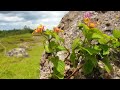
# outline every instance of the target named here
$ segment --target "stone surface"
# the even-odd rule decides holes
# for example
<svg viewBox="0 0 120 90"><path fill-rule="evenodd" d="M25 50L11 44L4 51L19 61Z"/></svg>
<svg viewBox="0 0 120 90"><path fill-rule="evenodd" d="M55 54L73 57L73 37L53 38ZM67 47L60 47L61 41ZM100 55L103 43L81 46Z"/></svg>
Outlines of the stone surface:
<svg viewBox="0 0 120 90"><path fill-rule="evenodd" d="M6 55L11 57L15 56L13 57L28 57L28 54L24 48L15 48L13 49L9 51L8 51Z"/></svg>
<svg viewBox="0 0 120 90"><path fill-rule="evenodd" d="M63 32L65 33L63 33L59 35L65 39L65 43L64 44L67 48L71 49L71 46L72 40L76 38L77 37L81 37L79 38L84 39L83 35L82 35L80 30L78 30L78 26L77 28L78 22L82 22L83 18L83 13L87 11L71 11L67 13L61 20L60 24L57 26L60 28L65 31ZM100 24L96 27L102 30L104 32L109 35L111 35L113 29L120 29L120 11L91 11L92 15L93 13L92 20L94 21L98 21L99 23ZM61 56L58 56L62 59L63 59L65 54L64 55L62 51L61 53L58 54ZM43 61L47 61L47 58L43 57L41 60L41 64L42 62ZM82 75L81 79L83 77ZM43 67L42 65L41 67ZM42 73L42 70L41 71Z"/></svg>
<svg viewBox="0 0 120 90"><path fill-rule="evenodd" d="M48 60L47 56L48 55L44 53L46 52L44 52L41 59L40 66L40 79L49 79L50 75L51 75L52 71L53 64Z"/></svg>

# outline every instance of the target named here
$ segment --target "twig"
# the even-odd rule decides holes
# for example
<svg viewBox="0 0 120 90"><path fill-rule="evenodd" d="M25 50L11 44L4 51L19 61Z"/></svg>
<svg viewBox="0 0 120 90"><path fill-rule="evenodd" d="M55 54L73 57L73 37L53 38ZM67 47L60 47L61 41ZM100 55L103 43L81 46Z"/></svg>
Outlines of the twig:
<svg viewBox="0 0 120 90"><path fill-rule="evenodd" d="M82 68L83 64L79 66L78 66L72 74L66 78L64 79L70 79L78 70Z"/></svg>
<svg viewBox="0 0 120 90"><path fill-rule="evenodd" d="M64 59L67 60L70 55L70 53L69 48L68 50L64 44L65 49L68 51L68 54L66 58Z"/></svg>

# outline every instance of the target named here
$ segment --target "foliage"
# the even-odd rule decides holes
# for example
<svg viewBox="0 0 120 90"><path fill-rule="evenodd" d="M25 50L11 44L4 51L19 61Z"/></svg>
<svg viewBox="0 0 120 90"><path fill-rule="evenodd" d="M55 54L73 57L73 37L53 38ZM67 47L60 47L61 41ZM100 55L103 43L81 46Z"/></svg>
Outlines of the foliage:
<svg viewBox="0 0 120 90"><path fill-rule="evenodd" d="M102 31L97 28L96 29L97 23L98 22L92 22L90 18L87 17L84 21L86 23L80 23L78 24L79 30L81 30L85 38L86 39L82 40L79 38L75 38L77 39L73 40L72 47L72 52L70 52L70 50L64 46L63 41L64 43L64 39L59 36L59 33L61 33L64 31L58 28L53 28L53 30L48 30L50 29L43 30L45 29L41 28L40 29L38 33L39 33L45 37L46 37L47 41L48 42L44 43L45 50L46 52L51 54L51 56L49 56L49 60L52 61L53 65L54 65L52 77L60 79L62 79L64 78L65 66L65 62L62 62L69 59L73 65L73 67L77 68L78 66L78 61L80 56L81 56L83 61L84 61L82 69L83 69L85 75L92 73L94 68L96 68L100 67L98 63L100 60L104 65L104 70L106 70L109 74L112 72L112 68L111 63L110 65L111 59L108 57L112 54L110 53L115 53L112 51L118 51L120 46L120 30L113 30L113 35L111 36L108 35L103 33ZM64 50L66 51L70 54L69 57L65 58L65 60L59 60L59 57L57 56L57 52L62 51ZM97 43L92 43L92 41L94 41Z"/></svg>

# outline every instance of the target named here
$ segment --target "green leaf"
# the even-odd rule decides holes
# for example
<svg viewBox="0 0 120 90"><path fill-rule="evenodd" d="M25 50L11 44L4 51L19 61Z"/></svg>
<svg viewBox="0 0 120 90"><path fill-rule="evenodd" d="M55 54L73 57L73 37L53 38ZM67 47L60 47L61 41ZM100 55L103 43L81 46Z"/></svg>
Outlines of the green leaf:
<svg viewBox="0 0 120 90"><path fill-rule="evenodd" d="M57 51L65 51L67 49L63 46L57 46Z"/></svg>
<svg viewBox="0 0 120 90"><path fill-rule="evenodd" d="M116 48L120 46L120 42L115 42L117 43L113 44L113 47Z"/></svg>
<svg viewBox="0 0 120 90"><path fill-rule="evenodd" d="M88 33L88 32L90 29L88 26L82 23L79 23L78 28L79 26L80 31L82 28L82 31L86 38Z"/></svg>
<svg viewBox="0 0 120 90"><path fill-rule="evenodd" d="M97 28L91 28L91 31L95 32L93 33L101 34L102 36L103 32Z"/></svg>
<svg viewBox="0 0 120 90"><path fill-rule="evenodd" d="M54 41L51 41L49 47L50 45L50 47L53 51L54 52L55 52L58 51L56 52L61 51L65 51L67 49L63 46L60 46L59 44Z"/></svg>
<svg viewBox="0 0 120 90"><path fill-rule="evenodd" d="M53 78L64 79L64 74L62 74L55 69L57 68L53 68L54 73L52 75Z"/></svg>
<svg viewBox="0 0 120 90"><path fill-rule="evenodd" d="M83 29L84 30L89 30L90 29L87 25L83 24L82 23Z"/></svg>
<svg viewBox="0 0 120 90"><path fill-rule="evenodd" d="M96 45L92 47L94 48L94 49L98 51L101 51L101 48L97 45Z"/></svg>
<svg viewBox="0 0 120 90"><path fill-rule="evenodd" d="M118 41L119 40L113 37L111 37L111 39L112 43L111 43L114 48L116 48L120 46L120 42Z"/></svg>
<svg viewBox="0 0 120 90"><path fill-rule="evenodd" d="M77 38L73 41L72 46L72 50L75 50L80 44L80 40L81 39Z"/></svg>
<svg viewBox="0 0 120 90"><path fill-rule="evenodd" d="M91 60L86 60L86 61L83 67L84 73L85 75L89 74L93 71L94 65Z"/></svg>
<svg viewBox="0 0 120 90"><path fill-rule="evenodd" d="M97 33L93 33L92 35L92 39L99 39L104 37L102 35Z"/></svg>
<svg viewBox="0 0 120 90"><path fill-rule="evenodd" d="M103 38L103 34L100 30L95 28L90 28L92 29L88 30L85 36L88 40L97 39Z"/></svg>
<svg viewBox="0 0 120 90"><path fill-rule="evenodd" d="M87 49L83 47L81 47L82 49L86 51L91 55L93 54Z"/></svg>
<svg viewBox="0 0 120 90"><path fill-rule="evenodd" d="M59 35L56 34L58 33L53 32L52 35L58 42L60 39Z"/></svg>
<svg viewBox="0 0 120 90"><path fill-rule="evenodd" d="M106 44L108 41L107 42L105 38L102 38L97 41L101 44Z"/></svg>
<svg viewBox="0 0 120 90"><path fill-rule="evenodd" d="M91 61L93 64L95 68L97 65L97 60L95 56L96 55L87 55L86 59L88 60L92 60Z"/></svg>
<svg viewBox="0 0 120 90"><path fill-rule="evenodd" d="M63 42L64 42L64 39L60 37L59 40Z"/></svg>
<svg viewBox="0 0 120 90"><path fill-rule="evenodd" d="M53 51L51 52L55 52L56 49L58 45L55 41L51 41L49 44L49 48Z"/></svg>
<svg viewBox="0 0 120 90"><path fill-rule="evenodd" d="M44 47L46 52L49 53L51 53L51 50L49 49L49 45L45 45Z"/></svg>
<svg viewBox="0 0 120 90"><path fill-rule="evenodd" d="M82 23L79 23L78 26L81 31L82 27L84 31L84 29L88 29L90 28L86 25Z"/></svg>
<svg viewBox="0 0 120 90"><path fill-rule="evenodd" d="M100 46L103 50L103 55L108 55L110 52L110 47L107 45L100 45Z"/></svg>
<svg viewBox="0 0 120 90"><path fill-rule="evenodd" d="M75 64L76 56L75 52L72 52L71 56L70 54L70 59L74 67L76 67L76 62Z"/></svg>
<svg viewBox="0 0 120 90"><path fill-rule="evenodd" d="M95 50L94 48L90 47L84 47L86 48L82 47L81 48L86 51L91 55L99 53L99 50Z"/></svg>
<svg viewBox="0 0 120 90"><path fill-rule="evenodd" d="M89 39L89 41L92 40L92 38L93 32L89 30L86 34L84 34L88 41Z"/></svg>
<svg viewBox="0 0 120 90"><path fill-rule="evenodd" d="M106 71L109 73L111 72L112 68L112 67L108 59L108 57L105 57L103 61L103 62L105 66Z"/></svg>
<svg viewBox="0 0 120 90"><path fill-rule="evenodd" d="M59 57L53 57L48 60L52 61L52 62L54 66L54 70L53 68L54 74L55 75L59 78L63 78L65 69L65 63L61 60L59 60Z"/></svg>
<svg viewBox="0 0 120 90"><path fill-rule="evenodd" d="M113 30L113 36L116 38L120 38L120 30Z"/></svg>
<svg viewBox="0 0 120 90"><path fill-rule="evenodd" d="M51 30L47 29L44 33L44 34L49 36L49 35L53 34L51 32Z"/></svg>
<svg viewBox="0 0 120 90"><path fill-rule="evenodd" d="M105 34L103 34L103 38L101 38L97 41L101 44L106 44L110 41L111 37Z"/></svg>

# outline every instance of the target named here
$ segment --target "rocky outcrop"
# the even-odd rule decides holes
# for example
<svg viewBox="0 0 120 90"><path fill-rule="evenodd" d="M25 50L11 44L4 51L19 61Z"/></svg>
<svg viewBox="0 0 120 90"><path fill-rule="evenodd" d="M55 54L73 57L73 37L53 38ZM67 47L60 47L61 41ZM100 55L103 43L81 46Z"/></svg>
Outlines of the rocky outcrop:
<svg viewBox="0 0 120 90"><path fill-rule="evenodd" d="M65 31L63 32L65 33L59 35L65 39L65 43L64 43L66 47L70 49L71 47L72 40L76 38L76 37L80 37L81 39L84 38L77 26L78 24L78 22L82 22L83 18L83 16L84 12L87 12L85 11L71 11L67 13L61 20L60 24L57 26L60 28ZM113 29L120 29L120 11L91 11L92 15L93 13L92 19L95 21L99 22L99 25L96 27L104 31L106 34L111 35ZM41 78L43 74L46 74L46 72L43 72L44 65L42 63L41 70ZM41 64L43 61L47 61L47 59L46 58L42 58L41 60ZM63 54L59 54L62 55L59 57L62 57L63 56L64 58L64 52Z"/></svg>

